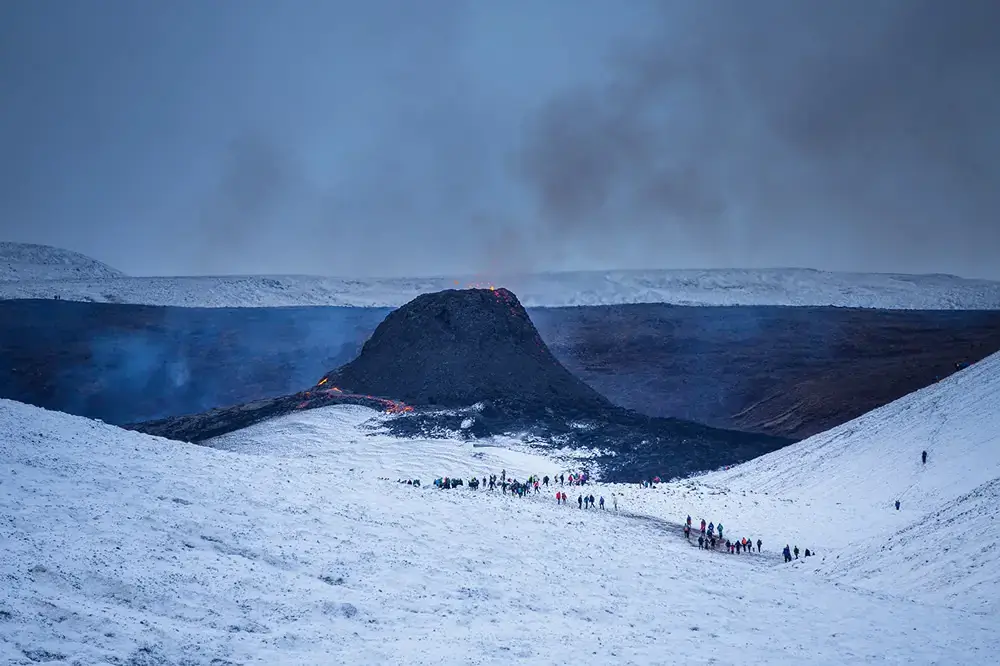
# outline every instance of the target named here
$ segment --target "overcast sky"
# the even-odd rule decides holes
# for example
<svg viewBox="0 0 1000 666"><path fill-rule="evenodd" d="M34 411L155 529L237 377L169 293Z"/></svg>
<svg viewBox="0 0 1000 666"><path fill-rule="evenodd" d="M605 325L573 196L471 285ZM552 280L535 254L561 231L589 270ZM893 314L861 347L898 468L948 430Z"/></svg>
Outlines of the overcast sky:
<svg viewBox="0 0 1000 666"><path fill-rule="evenodd" d="M1000 279L1000 1L988 0L831 0L658 2L643 0L313 0L0 0L0 239L52 244L83 252L132 274L309 273L340 275L405 275L581 269L799 266L839 270L937 272Z"/></svg>

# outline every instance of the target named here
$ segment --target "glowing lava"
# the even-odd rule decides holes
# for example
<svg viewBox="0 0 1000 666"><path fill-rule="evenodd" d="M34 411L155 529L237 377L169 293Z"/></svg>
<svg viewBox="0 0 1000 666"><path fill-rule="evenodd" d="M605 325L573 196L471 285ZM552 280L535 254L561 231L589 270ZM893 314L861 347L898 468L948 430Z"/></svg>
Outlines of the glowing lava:
<svg viewBox="0 0 1000 666"><path fill-rule="evenodd" d="M402 402L368 395L345 393L339 387L329 387L329 388L303 392L302 395L305 399L296 406L295 410L301 410L310 407L318 407L323 405L328 398L361 398L382 405L386 413L397 414L412 412L413 407ZM328 380L325 378L316 385L320 386Z"/></svg>

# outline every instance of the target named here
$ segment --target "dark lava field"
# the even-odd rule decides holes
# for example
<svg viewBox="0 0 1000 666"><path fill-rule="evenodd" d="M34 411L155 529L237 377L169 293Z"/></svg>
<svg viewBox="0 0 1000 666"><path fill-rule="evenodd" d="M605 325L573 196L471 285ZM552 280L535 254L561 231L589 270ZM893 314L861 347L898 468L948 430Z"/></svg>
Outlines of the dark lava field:
<svg viewBox="0 0 1000 666"><path fill-rule="evenodd" d="M645 415L684 419L717 427L800 439L847 420L933 382L1000 349L1000 311L890 311L832 308L748 307L686 307L654 304L530 309L528 315L557 361L612 403ZM389 310L329 307L195 309L40 300L0 301L0 397L122 424L185 414L293 393L313 386L325 374L352 360Z"/></svg>

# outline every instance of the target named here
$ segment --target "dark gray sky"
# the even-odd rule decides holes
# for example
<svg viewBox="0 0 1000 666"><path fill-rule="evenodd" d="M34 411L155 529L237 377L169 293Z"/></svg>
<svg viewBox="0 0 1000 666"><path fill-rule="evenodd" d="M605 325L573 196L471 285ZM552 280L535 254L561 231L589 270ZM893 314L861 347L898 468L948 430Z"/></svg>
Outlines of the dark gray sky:
<svg viewBox="0 0 1000 666"><path fill-rule="evenodd" d="M995 0L712 0L657 2L646 0L415 0L340 2L333 0L0 0L0 239L52 244L83 252L133 274L292 273L391 275L574 269L805 266L825 269L948 273L1000 279L1000 3Z"/></svg>

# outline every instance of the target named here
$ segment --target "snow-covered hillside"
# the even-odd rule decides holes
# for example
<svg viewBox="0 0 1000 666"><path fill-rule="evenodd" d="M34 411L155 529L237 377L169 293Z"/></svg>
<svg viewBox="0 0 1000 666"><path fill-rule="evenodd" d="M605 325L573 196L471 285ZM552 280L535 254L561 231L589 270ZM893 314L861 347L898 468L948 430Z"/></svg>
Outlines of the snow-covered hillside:
<svg viewBox="0 0 1000 666"><path fill-rule="evenodd" d="M818 549L826 557L816 568L835 581L972 610L1000 613L1000 470L1000 354L996 354L955 375L829 431L741 465L642 496L642 511L675 515L694 502L709 519L740 521L731 527L763 535L764 542L776 548L785 543ZM926 466L920 461L923 450L929 452Z"/></svg>
<svg viewBox="0 0 1000 666"><path fill-rule="evenodd" d="M616 271L502 276L377 279L358 279L304 276L161 277L74 280L68 281L40 280L0 283L0 299L50 298L59 297L67 300L203 307L255 307L317 305L397 307L422 293L472 286L506 286L516 293L525 307L594 305L632 303L668 303L690 305L808 305L900 309L1000 309L1000 283L943 276L833 273L799 269L754 270Z"/></svg>
<svg viewBox="0 0 1000 666"><path fill-rule="evenodd" d="M520 499L487 490L440 491L426 485L435 476L500 473L516 476L554 471L553 463L524 453L447 441L396 441L366 434L365 420L382 417L362 408L338 407L300 413L226 437L211 448L166 441L7 401L0 402L0 530L4 556L0 562L0 663L19 664L46 662L100 664L408 664L613 663L618 664L741 663L748 658L767 664L922 663L987 663L1000 649L998 618L867 593L831 583L800 566L784 566L771 554L738 557L694 549L661 521L626 515L661 490L621 489L621 512L580 509L557 504L550 491ZM393 481L397 476L420 477L426 484L420 489ZM927 558L939 556L940 548L927 548ZM750 509L755 497L738 502Z"/></svg>
<svg viewBox="0 0 1000 666"><path fill-rule="evenodd" d="M0 241L0 283L9 282L29 282L55 280L104 279L125 277L121 272L82 254L49 246L41 245Z"/></svg>

